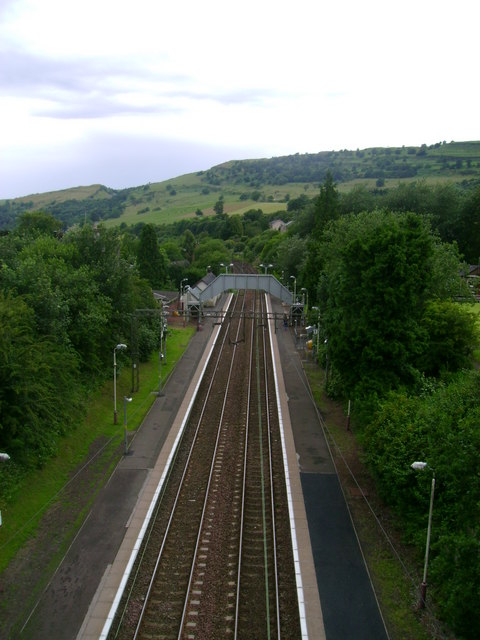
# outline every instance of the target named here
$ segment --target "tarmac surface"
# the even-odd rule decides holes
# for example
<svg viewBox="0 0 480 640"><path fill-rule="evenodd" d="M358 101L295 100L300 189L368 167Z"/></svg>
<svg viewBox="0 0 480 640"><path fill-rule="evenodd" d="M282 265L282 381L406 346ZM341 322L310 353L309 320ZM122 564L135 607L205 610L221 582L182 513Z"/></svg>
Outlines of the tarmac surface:
<svg viewBox="0 0 480 640"><path fill-rule="evenodd" d="M280 402L286 434L286 445L298 550L302 604L305 612L304 637L313 640L382 640L388 637L346 504L324 436L319 416L311 397L293 330L278 323L274 350L278 359ZM99 638L123 570L142 524L142 514L151 502L153 489L162 473L182 414L187 410L188 401L200 372L202 359L216 329L211 319L205 319L202 330L197 332L164 387L164 395L156 400L130 445L129 455L123 457L107 484L99 494L90 513L50 583L45 590L22 633L21 638L67 640ZM281 303L277 300L273 302L275 311L283 312Z"/></svg>

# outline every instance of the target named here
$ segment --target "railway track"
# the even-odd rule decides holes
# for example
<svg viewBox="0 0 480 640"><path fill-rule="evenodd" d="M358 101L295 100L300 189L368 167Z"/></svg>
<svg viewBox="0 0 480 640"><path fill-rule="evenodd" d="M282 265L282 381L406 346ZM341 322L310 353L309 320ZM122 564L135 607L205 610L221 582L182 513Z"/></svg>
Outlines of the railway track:
<svg viewBox="0 0 480 640"><path fill-rule="evenodd" d="M241 291L233 300L225 318L168 477L158 501L143 548L139 555L108 637L115 638L264 639L301 638L278 419L276 407L265 296Z"/></svg>

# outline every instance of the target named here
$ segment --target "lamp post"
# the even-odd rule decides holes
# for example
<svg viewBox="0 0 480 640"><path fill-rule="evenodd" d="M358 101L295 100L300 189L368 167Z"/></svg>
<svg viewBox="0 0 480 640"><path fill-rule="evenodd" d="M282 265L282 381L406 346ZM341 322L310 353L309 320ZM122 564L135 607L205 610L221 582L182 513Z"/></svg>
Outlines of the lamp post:
<svg viewBox="0 0 480 640"><path fill-rule="evenodd" d="M424 565L423 578L420 588L420 596L419 609L425 609L427 586L427 577L429 554L431 530L433 507L435 488L435 474L433 469L425 462L420 461L416 461L411 464L412 469L421 471L429 468L432 472L431 490L428 520L426 545Z"/></svg>
<svg viewBox="0 0 480 640"><path fill-rule="evenodd" d="M160 317L160 351L166 363L167 363L167 337L168 321L167 321L169 310L169 305L162 305Z"/></svg>
<svg viewBox="0 0 480 640"><path fill-rule="evenodd" d="M294 292L292 310L292 319L293 321L293 316L295 316L294 327L295 325L295 331L296 333L297 323L297 315L295 306L296 304L296 277L292 275L291 274L290 279L292 279L294 283Z"/></svg>
<svg viewBox="0 0 480 640"><path fill-rule="evenodd" d="M125 350L127 347L127 345L122 343L118 343L114 349L113 354L114 381L114 424L117 424L117 415L116 392L116 369L117 365L116 360L116 350Z"/></svg>
<svg viewBox="0 0 480 640"><path fill-rule="evenodd" d="M304 306L305 304L308 310L308 290L304 287L303 286L301 290L302 292L303 296L303 300Z"/></svg>
<svg viewBox="0 0 480 640"><path fill-rule="evenodd" d="M124 397L124 455L128 455L127 431L127 403L131 402L133 398L125 396Z"/></svg>
<svg viewBox="0 0 480 640"><path fill-rule="evenodd" d="M319 357L319 353L320 333L320 311L319 307L313 306L312 307L312 312L313 310L317 312L317 325L316 346L316 352L317 360Z"/></svg>
<svg viewBox="0 0 480 640"><path fill-rule="evenodd" d="M182 303L183 287L183 283L188 281L188 278L183 278L180 283L179 294L179 308ZM182 309L183 311L183 308Z"/></svg>
<svg viewBox="0 0 480 640"><path fill-rule="evenodd" d="M8 454L4 452L0 452L0 462L6 462L11 459L10 458L9 454ZM2 524L2 520L1 509L0 512L0 527Z"/></svg>
<svg viewBox="0 0 480 640"><path fill-rule="evenodd" d="M273 265L272 263L268 264L263 264L263 263L259 265L261 267L259 268L264 268L264 274L266 275L268 273L268 269L273 267Z"/></svg>
<svg viewBox="0 0 480 640"><path fill-rule="evenodd" d="M188 314L188 291L190 290L190 286L187 284L184 289L185 301L185 305L183 317L184 317L184 321L183 326L186 327L187 318Z"/></svg>
<svg viewBox="0 0 480 640"><path fill-rule="evenodd" d="M329 367L329 363L328 344L328 339L327 337L324 341L324 342L326 349L326 360L325 379L325 388L328 388L328 381Z"/></svg>
<svg viewBox="0 0 480 640"><path fill-rule="evenodd" d="M303 320L305 323L306 313L306 309L308 309L308 290L304 287L302 287L301 292L302 292L303 316Z"/></svg>
<svg viewBox="0 0 480 640"><path fill-rule="evenodd" d="M294 283L294 305L296 302L296 277L292 275L291 274L290 278L293 279Z"/></svg>
<svg viewBox="0 0 480 640"><path fill-rule="evenodd" d="M162 364L163 354L161 350L159 353L159 383L158 396L162 396Z"/></svg>

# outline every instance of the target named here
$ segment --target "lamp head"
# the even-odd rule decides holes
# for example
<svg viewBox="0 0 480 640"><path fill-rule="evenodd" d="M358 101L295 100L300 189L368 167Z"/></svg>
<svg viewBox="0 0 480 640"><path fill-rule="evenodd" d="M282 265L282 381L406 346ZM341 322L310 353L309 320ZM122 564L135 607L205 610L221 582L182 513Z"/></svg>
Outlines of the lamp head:
<svg viewBox="0 0 480 640"><path fill-rule="evenodd" d="M416 461L411 464L411 468L415 470L423 470L428 466L426 462L420 461Z"/></svg>
<svg viewBox="0 0 480 640"><path fill-rule="evenodd" d="M127 345L122 343L120 343L116 345L115 349L118 350L122 350L127 349Z"/></svg>

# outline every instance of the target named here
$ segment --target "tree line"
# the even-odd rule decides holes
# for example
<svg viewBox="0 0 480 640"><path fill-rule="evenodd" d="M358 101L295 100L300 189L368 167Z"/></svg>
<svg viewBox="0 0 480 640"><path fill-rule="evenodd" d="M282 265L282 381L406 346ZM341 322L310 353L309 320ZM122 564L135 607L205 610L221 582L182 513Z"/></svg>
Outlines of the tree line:
<svg viewBox="0 0 480 640"><path fill-rule="evenodd" d="M156 304L149 284L140 275L133 256L118 230L96 229L89 225L62 234L60 223L51 216L40 213L25 213L16 230L0 238L0 449L9 453L18 467L41 466L55 453L60 437L77 425L89 392L111 375L113 347L120 342L130 343L132 315L137 308L155 308ZM144 355L155 343L156 335L154 326L144 328L139 339L147 347L139 347Z"/></svg>

